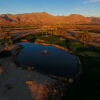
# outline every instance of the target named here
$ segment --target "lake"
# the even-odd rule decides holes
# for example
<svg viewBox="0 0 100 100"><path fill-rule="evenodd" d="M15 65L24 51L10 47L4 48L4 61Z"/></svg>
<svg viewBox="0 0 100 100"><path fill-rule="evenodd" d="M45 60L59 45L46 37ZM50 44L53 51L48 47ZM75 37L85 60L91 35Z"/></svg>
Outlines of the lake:
<svg viewBox="0 0 100 100"><path fill-rule="evenodd" d="M68 52L58 48L54 46L49 45L33 44L35 43L26 42L25 42L18 43L24 47L20 52L17 57L19 63L27 66L32 66L34 67L41 72L45 73L46 74L51 74L56 76L67 77L74 77L79 71L79 66L78 62L77 57L73 55Z"/></svg>

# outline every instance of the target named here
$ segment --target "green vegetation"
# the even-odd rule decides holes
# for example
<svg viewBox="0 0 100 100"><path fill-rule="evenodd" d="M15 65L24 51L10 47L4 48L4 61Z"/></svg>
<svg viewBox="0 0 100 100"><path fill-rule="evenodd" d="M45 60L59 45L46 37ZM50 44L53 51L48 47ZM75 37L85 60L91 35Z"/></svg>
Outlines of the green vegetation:
<svg viewBox="0 0 100 100"><path fill-rule="evenodd" d="M49 36L38 34L40 35L31 35L24 37L24 39L31 40L31 41L35 39L35 40L37 39L44 40L42 41L47 43L54 44L55 44L66 47L67 48L71 51L73 52L73 54L79 57L82 65L82 75L81 75L79 80L74 82L71 88L65 92L65 94L63 98L61 99L64 100L71 100L75 99L80 100L99 100L100 90L99 83L100 85L100 48L98 47L93 47L95 46L86 45L84 48L84 43L74 40L70 39L65 39L64 37L64 40L60 40L60 37L59 36L55 36L47 35Z"/></svg>
<svg viewBox="0 0 100 100"><path fill-rule="evenodd" d="M66 47L66 39L64 37L63 40L60 40L61 37L59 36L52 36L49 34L46 35L44 32L44 35L40 34L36 35L27 35L29 36L19 38L13 42L18 42L22 40L22 39L26 39L26 40L34 42L38 40L36 39L41 40L43 40L43 42L45 42L49 44L53 44L58 45L65 47ZM41 43L42 41L37 41Z"/></svg>
<svg viewBox="0 0 100 100"><path fill-rule="evenodd" d="M0 44L4 44L7 48L8 46L8 44L12 44L13 42L12 37L11 30L5 29L1 29L0 32L4 34L0 37Z"/></svg>
<svg viewBox="0 0 100 100"><path fill-rule="evenodd" d="M7 32L6 32L4 36L3 42L6 48L7 49L8 49L8 45L13 43L12 38L12 37L11 33Z"/></svg>
<svg viewBox="0 0 100 100"><path fill-rule="evenodd" d="M69 38L69 43L67 44L70 49L75 54L73 55L77 55L79 57L82 64L82 74L79 81L74 82L73 87L72 87L67 91L66 92L63 98L61 99L64 100L68 100L66 99L71 100L75 99L80 100L98 100L100 99L99 94L100 96L100 85L99 87L100 83L100 48L92 46L87 45L84 49L83 43L73 40L70 40Z"/></svg>
<svg viewBox="0 0 100 100"><path fill-rule="evenodd" d="M64 100L71 100L75 99L80 100L99 100L100 96L99 98L100 92L100 85L99 87L100 83L100 48L98 47L91 46L89 45L85 45L84 47L84 43L81 42L76 40L68 39L64 39L66 38L61 39L61 37L57 35L60 35L58 34L52 30L48 30L47 34L46 32L42 32L42 34L38 32L38 34L34 35L30 35L23 37L17 38L19 39L14 40L15 44L16 42L20 42L23 39L25 39L32 42L36 42L37 41L41 43L41 42L45 42L49 44L54 44L62 46L67 48L71 51L72 51L73 54L79 57L82 65L82 74L80 78L80 80L74 82L72 87L68 90L66 92L63 98L61 99ZM77 38L80 40L85 41L83 42L90 41L92 39L89 33L90 31L88 32L84 32L83 34L83 32L79 34L77 34ZM49 34L49 31L53 33L54 34ZM39 40L43 40L44 41L39 41ZM62 32L62 33L63 34L65 31ZM61 30L59 29L58 29L59 31Z"/></svg>
<svg viewBox="0 0 100 100"><path fill-rule="evenodd" d="M93 39L90 33L86 30L82 31L84 32L80 32L76 34L76 38L81 41L83 41L85 47L87 41L88 42L93 40Z"/></svg>
<svg viewBox="0 0 100 100"><path fill-rule="evenodd" d="M66 42L67 48L74 53L77 49L78 48L80 48L84 46L84 44L78 41L70 39L67 39Z"/></svg>
<svg viewBox="0 0 100 100"><path fill-rule="evenodd" d="M90 32L96 33L100 33L100 30L87 30Z"/></svg>

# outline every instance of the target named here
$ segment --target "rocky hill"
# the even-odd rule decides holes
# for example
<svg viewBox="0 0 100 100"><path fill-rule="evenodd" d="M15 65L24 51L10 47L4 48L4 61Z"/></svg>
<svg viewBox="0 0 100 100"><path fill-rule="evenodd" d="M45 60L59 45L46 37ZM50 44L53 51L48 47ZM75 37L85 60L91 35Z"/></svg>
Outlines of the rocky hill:
<svg viewBox="0 0 100 100"><path fill-rule="evenodd" d="M49 25L56 24L92 24L90 23L94 24L92 23L100 24L100 18L98 17L87 17L77 14L72 14L68 16L54 16L45 12L40 12L42 13L31 13L17 14L13 15L15 14L4 14L0 15L0 26L5 26L3 25L10 26L14 26L18 25L25 26L30 26L38 24L40 25L47 24L51 24Z"/></svg>

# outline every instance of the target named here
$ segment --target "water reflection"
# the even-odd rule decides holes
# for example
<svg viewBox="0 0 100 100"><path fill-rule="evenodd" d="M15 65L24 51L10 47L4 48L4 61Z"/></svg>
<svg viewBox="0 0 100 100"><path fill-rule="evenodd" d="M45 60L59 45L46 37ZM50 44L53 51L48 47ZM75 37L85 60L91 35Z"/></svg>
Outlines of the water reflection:
<svg viewBox="0 0 100 100"><path fill-rule="evenodd" d="M18 60L20 64L23 64L28 66L32 66L44 73L48 74L52 74L58 76L62 76L71 77L76 75L79 70L78 62L76 56L72 55L66 51L60 49L55 47L56 46L45 45L45 46L43 45L30 43L28 42L21 42L23 43L19 43L24 47L21 51L18 56Z"/></svg>

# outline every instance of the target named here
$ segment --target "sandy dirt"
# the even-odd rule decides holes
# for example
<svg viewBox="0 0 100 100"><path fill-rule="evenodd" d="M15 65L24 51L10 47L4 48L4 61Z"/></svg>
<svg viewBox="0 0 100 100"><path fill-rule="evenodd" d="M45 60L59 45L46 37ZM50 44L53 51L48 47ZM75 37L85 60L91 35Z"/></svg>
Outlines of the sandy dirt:
<svg viewBox="0 0 100 100"><path fill-rule="evenodd" d="M53 79L52 79L49 77L45 75L41 74L37 72L25 70L21 70L23 69L20 67L16 67L16 64L14 62L14 58L12 55L11 57L5 58L1 58L0 61L0 100L44 100L49 97L48 96L50 93L51 92L49 88L50 88L51 85L49 84L54 83L57 81ZM14 54L17 48L17 46L16 45L11 48L12 53Z"/></svg>
<svg viewBox="0 0 100 100"><path fill-rule="evenodd" d="M100 34L92 33L91 34L93 38L93 40L94 41L85 43L87 44L95 46L100 47L100 42L96 41L97 38L100 38ZM69 38L76 40L75 35L77 33L69 31L66 33L66 37Z"/></svg>

